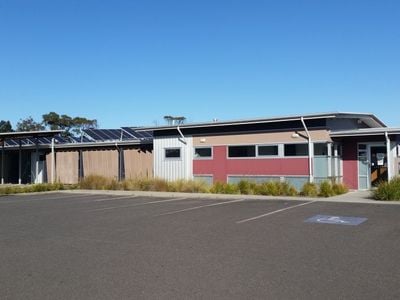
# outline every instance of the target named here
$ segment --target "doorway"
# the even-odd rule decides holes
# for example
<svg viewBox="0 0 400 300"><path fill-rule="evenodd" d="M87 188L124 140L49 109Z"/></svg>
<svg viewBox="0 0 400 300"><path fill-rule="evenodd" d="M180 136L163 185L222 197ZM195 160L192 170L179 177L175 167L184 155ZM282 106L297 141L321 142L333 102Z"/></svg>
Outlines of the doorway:
<svg viewBox="0 0 400 300"><path fill-rule="evenodd" d="M31 183L43 183L47 181L46 174L46 156L44 153L38 152L32 152L31 155Z"/></svg>
<svg viewBox="0 0 400 300"><path fill-rule="evenodd" d="M380 182L389 180L388 179L388 167L387 160L386 147L384 146L370 146L370 158L371 186L373 187L377 186Z"/></svg>
<svg viewBox="0 0 400 300"><path fill-rule="evenodd" d="M359 189L364 190L377 186L380 182L388 180L388 171L387 150L385 144L358 144L358 165Z"/></svg>

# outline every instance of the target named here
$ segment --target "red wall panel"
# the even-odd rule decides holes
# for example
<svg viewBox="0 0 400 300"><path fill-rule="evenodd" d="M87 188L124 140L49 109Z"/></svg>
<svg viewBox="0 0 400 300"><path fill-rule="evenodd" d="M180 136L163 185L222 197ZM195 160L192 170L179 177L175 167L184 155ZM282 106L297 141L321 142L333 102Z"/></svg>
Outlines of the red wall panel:
<svg viewBox="0 0 400 300"><path fill-rule="evenodd" d="M358 168L357 145L357 141L353 140L346 140L343 144L343 153L342 157L343 161L343 182L351 189L358 189Z"/></svg>
<svg viewBox="0 0 400 300"><path fill-rule="evenodd" d="M219 181L226 182L227 175L301 175L308 176L308 158L287 158L265 159L227 159L227 146L213 146L213 160L193 160L193 174L212 174L214 177L214 181Z"/></svg>

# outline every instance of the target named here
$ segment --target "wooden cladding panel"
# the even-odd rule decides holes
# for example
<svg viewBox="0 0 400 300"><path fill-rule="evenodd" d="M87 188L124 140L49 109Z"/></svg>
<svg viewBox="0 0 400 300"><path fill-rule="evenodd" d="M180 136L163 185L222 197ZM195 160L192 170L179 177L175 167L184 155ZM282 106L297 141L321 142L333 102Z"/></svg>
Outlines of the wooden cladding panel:
<svg viewBox="0 0 400 300"><path fill-rule="evenodd" d="M126 179L140 177L146 177L150 178L153 177L153 153L147 149L146 151L138 149L127 149L122 151L124 155L125 177Z"/></svg>
<svg viewBox="0 0 400 300"><path fill-rule="evenodd" d="M118 179L118 150L91 150L89 151L83 151L83 166L84 168L83 173L85 177L91 175L98 175L111 178Z"/></svg>
<svg viewBox="0 0 400 300"><path fill-rule="evenodd" d="M79 151L61 151L56 153L56 176L55 178L57 182L68 184L73 184L78 183L79 177L78 179L79 156ZM45 158L48 163L48 167L47 168L49 181L51 178L51 153Z"/></svg>

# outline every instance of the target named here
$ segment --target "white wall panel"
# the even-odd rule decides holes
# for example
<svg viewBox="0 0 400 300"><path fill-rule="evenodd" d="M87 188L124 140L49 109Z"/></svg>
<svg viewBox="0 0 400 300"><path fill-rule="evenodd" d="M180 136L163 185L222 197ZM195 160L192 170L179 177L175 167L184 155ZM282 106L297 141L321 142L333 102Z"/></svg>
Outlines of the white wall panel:
<svg viewBox="0 0 400 300"><path fill-rule="evenodd" d="M155 177L166 179L171 181L181 179L186 179L188 180L193 178L193 141L192 137L186 137L183 139L177 135L172 137L154 137L154 173ZM181 148L181 156L179 159L171 158L165 158L165 148Z"/></svg>

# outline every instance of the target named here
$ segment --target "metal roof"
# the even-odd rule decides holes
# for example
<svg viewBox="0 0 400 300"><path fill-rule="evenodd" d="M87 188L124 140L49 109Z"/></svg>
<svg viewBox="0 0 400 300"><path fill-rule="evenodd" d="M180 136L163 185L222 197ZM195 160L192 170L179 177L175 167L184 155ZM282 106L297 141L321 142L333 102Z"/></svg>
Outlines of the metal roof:
<svg viewBox="0 0 400 300"><path fill-rule="evenodd" d="M400 128L393 128L385 127L383 128L368 128L362 129L350 130L331 132L330 135L332 137L348 137L365 136L369 136L386 135L386 131L389 135L400 135Z"/></svg>
<svg viewBox="0 0 400 300"><path fill-rule="evenodd" d="M39 131L19 132L12 132L0 133L0 140L11 139L31 138L49 137L53 137L63 132L63 130L52 130L48 131Z"/></svg>
<svg viewBox="0 0 400 300"><path fill-rule="evenodd" d="M225 121L185 124L179 125L179 128L183 129L194 128L220 127L224 126L241 125L253 124L272 123L280 122L297 121L302 117L306 120L320 119L343 118L352 118L361 119L366 122L368 126L373 127L387 127L384 123L372 113L363 113L341 112L331 112L329 113L321 113L309 114L295 115L276 117L265 118L247 119L241 120ZM136 130L139 131L158 131L176 129L178 125L171 126L170 125L166 126L146 127Z"/></svg>
<svg viewBox="0 0 400 300"><path fill-rule="evenodd" d="M10 148L16 148L21 144L22 147L29 147L38 146L42 148L50 147L52 138L54 138L56 148L96 147L98 146L122 145L148 143L152 142L153 136L151 132L136 132L135 128L122 128L118 129L88 129L82 130L82 137L66 136L61 135L64 131L60 130L46 131L18 132L0 133L0 141L4 140L5 147Z"/></svg>

